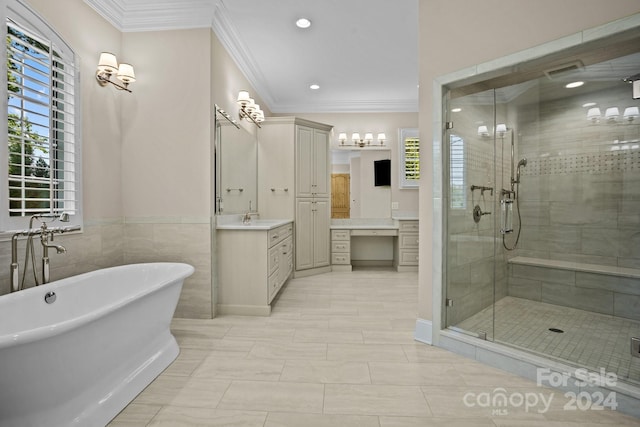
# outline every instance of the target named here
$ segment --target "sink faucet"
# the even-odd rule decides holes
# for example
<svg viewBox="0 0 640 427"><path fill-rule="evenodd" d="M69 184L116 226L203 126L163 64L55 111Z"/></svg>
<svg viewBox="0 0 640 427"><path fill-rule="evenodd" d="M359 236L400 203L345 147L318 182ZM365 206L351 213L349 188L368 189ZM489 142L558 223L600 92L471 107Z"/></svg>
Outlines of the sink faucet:
<svg viewBox="0 0 640 427"><path fill-rule="evenodd" d="M252 216L251 207L251 199L249 202L249 208L247 212L243 215L242 219L242 223L246 225L251 223L251 214Z"/></svg>

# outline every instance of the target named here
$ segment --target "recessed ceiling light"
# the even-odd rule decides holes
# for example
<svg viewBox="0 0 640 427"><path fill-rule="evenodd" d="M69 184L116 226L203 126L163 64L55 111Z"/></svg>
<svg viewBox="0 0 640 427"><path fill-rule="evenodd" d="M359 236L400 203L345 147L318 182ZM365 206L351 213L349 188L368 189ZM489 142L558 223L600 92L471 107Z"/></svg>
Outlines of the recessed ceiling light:
<svg viewBox="0 0 640 427"><path fill-rule="evenodd" d="M308 87L312 90L316 90L320 89L320 86L317 84L312 84Z"/></svg>
<svg viewBox="0 0 640 427"><path fill-rule="evenodd" d="M582 81L574 81L576 82L572 82L565 85L566 88L576 88L581 86L585 83Z"/></svg>
<svg viewBox="0 0 640 427"><path fill-rule="evenodd" d="M299 18L296 22L296 26L303 29L309 28L311 26L311 22L309 19L305 18Z"/></svg>
<svg viewBox="0 0 640 427"><path fill-rule="evenodd" d="M585 108L591 107L596 105L596 103L594 102L588 102L584 104L581 106Z"/></svg>

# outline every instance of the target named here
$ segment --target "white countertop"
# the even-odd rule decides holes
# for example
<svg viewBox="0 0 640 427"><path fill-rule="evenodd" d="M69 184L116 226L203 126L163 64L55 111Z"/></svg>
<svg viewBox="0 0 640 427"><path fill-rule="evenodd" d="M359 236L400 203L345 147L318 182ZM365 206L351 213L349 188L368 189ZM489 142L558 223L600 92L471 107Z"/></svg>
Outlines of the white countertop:
<svg viewBox="0 0 640 427"><path fill-rule="evenodd" d="M332 219L330 227L332 229L398 229L398 224L393 219L379 218L362 218L358 219Z"/></svg>
<svg viewBox="0 0 640 427"><path fill-rule="evenodd" d="M244 230L248 231L255 230L269 230L292 222L292 219L262 219L252 218L251 222L247 224L243 224L241 215L234 215L230 216L224 216L228 218L221 216L217 218L216 229L221 230Z"/></svg>

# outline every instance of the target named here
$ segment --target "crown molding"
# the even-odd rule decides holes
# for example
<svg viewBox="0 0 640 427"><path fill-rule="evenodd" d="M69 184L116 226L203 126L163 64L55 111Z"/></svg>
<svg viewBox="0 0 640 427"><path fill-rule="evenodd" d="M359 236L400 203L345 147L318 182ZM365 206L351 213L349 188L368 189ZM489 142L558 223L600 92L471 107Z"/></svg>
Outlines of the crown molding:
<svg viewBox="0 0 640 427"><path fill-rule="evenodd" d="M116 28L121 31L123 31L123 24L126 6L122 0L114 0L110 1L102 0L85 0L83 1L92 8Z"/></svg>
<svg viewBox="0 0 640 427"><path fill-rule="evenodd" d="M212 26L213 13L220 0L91 0L83 0L121 32L134 32L202 28L207 28Z"/></svg>
<svg viewBox="0 0 640 427"><path fill-rule="evenodd" d="M259 94L263 102L271 112L277 104L277 99L270 90L265 77L247 49L241 42L235 27L229 18L223 3L219 2L216 6L213 16L212 24L212 28L218 39L224 47L255 91Z"/></svg>

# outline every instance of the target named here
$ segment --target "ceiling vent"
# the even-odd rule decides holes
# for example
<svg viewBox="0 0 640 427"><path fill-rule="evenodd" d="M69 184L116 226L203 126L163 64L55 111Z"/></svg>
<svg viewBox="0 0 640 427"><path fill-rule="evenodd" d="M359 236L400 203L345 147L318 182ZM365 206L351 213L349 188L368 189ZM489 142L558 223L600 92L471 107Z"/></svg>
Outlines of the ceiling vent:
<svg viewBox="0 0 640 427"><path fill-rule="evenodd" d="M584 65L581 60L577 60L577 61L561 65L554 68L545 70L544 73L550 80L555 80L569 73L580 71L584 71Z"/></svg>

